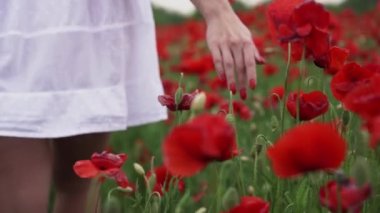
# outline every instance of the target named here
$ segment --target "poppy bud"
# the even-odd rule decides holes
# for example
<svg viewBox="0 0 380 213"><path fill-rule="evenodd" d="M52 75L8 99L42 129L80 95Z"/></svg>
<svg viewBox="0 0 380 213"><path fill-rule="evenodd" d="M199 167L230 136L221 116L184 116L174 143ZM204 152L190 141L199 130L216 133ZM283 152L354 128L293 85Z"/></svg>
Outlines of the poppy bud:
<svg viewBox="0 0 380 213"><path fill-rule="evenodd" d="M206 101L206 94L203 92L201 92L197 94L194 98L191 104L191 109L194 111L202 111L204 109Z"/></svg>
<svg viewBox="0 0 380 213"><path fill-rule="evenodd" d="M236 189L232 187L231 187L229 188L228 188L224 195L222 199L222 204L224 209L227 210L232 208L237 205L240 201L238 193Z"/></svg>
<svg viewBox="0 0 380 213"><path fill-rule="evenodd" d="M207 211L208 210L204 207L202 207L198 209L195 213L206 213Z"/></svg>
<svg viewBox="0 0 380 213"><path fill-rule="evenodd" d="M139 164L138 163L134 163L133 166L136 172L140 175L145 176L145 171L143 167Z"/></svg>
<svg viewBox="0 0 380 213"><path fill-rule="evenodd" d="M250 185L250 187L249 185L247 190L250 195L254 195L255 191L254 187Z"/></svg>

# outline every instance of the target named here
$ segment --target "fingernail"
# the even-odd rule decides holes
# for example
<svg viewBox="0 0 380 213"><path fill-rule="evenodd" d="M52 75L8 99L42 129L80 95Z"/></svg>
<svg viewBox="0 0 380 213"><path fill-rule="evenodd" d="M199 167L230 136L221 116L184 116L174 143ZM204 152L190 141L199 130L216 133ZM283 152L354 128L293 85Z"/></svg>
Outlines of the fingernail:
<svg viewBox="0 0 380 213"><path fill-rule="evenodd" d="M265 64L266 62L266 60L264 58L260 56L257 60L256 60L258 64Z"/></svg>
<svg viewBox="0 0 380 213"><path fill-rule="evenodd" d="M249 86L252 90L256 88L256 81L254 79L250 79L249 84Z"/></svg>
<svg viewBox="0 0 380 213"><path fill-rule="evenodd" d="M246 88L241 88L240 91L240 96L242 100L246 100L247 96L247 92Z"/></svg>
<svg viewBox="0 0 380 213"><path fill-rule="evenodd" d="M231 83L230 85L230 89L233 94L236 94L236 87L235 83Z"/></svg>

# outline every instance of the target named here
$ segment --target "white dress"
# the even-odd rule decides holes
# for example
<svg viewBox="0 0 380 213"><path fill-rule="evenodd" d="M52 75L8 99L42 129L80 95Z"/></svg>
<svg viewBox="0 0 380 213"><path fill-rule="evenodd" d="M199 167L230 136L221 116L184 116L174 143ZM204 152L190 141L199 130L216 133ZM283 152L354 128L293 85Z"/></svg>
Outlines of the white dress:
<svg viewBox="0 0 380 213"><path fill-rule="evenodd" d="M157 102L157 96L163 93L159 73L156 49L154 22L149 0L0 0L0 136L8 136L42 138L54 138L96 132L106 132L126 129L128 127L166 119L166 110Z"/></svg>

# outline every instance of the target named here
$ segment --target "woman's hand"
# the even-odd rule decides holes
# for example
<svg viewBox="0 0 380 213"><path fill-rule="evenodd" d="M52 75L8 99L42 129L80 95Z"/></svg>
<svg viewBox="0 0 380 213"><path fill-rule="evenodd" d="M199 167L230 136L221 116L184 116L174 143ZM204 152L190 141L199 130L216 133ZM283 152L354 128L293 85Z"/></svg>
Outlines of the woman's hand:
<svg viewBox="0 0 380 213"><path fill-rule="evenodd" d="M247 85L253 90L256 86L257 81L256 72L256 62L263 63L264 59L260 55L256 47L253 42L252 36L249 30L240 20L233 11L227 0L192 0L193 2L202 13L207 23L207 42L214 60L216 70L220 78L226 78L230 90L235 94L237 89L239 90L241 98L246 100L247 94Z"/></svg>

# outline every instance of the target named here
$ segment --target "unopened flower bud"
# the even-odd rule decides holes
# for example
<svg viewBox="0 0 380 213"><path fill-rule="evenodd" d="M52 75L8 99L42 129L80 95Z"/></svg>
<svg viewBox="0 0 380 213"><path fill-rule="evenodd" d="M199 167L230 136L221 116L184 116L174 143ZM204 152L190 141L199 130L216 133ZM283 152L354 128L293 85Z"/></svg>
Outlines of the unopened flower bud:
<svg viewBox="0 0 380 213"><path fill-rule="evenodd" d="M207 211L208 210L204 207L202 207L198 209L195 213L206 213Z"/></svg>
<svg viewBox="0 0 380 213"><path fill-rule="evenodd" d="M134 163L133 166L136 172L141 175L144 176L145 176L145 171L143 167L139 164L138 163Z"/></svg>
<svg viewBox="0 0 380 213"><path fill-rule="evenodd" d="M254 195L255 191L254 187L251 185L247 187L249 188L247 190L250 195Z"/></svg>
<svg viewBox="0 0 380 213"><path fill-rule="evenodd" d="M197 94L194 98L191 104L191 109L194 111L202 111L204 109L206 101L206 94L203 92L201 92Z"/></svg>

